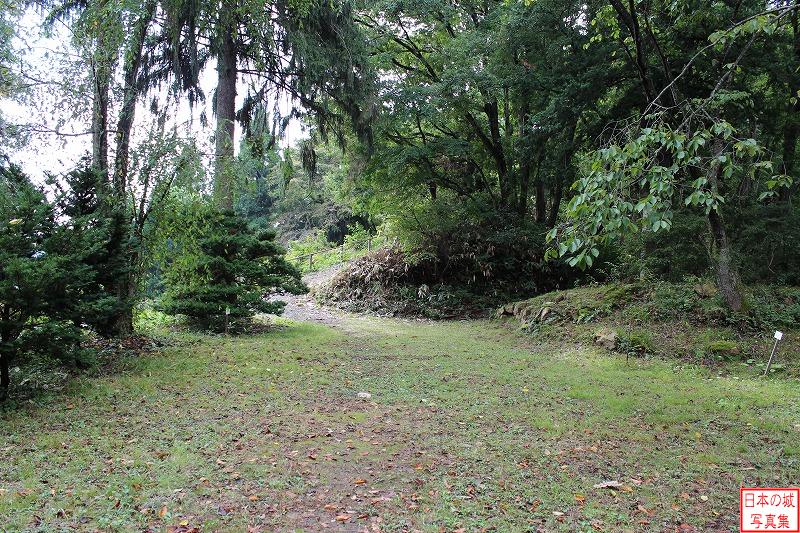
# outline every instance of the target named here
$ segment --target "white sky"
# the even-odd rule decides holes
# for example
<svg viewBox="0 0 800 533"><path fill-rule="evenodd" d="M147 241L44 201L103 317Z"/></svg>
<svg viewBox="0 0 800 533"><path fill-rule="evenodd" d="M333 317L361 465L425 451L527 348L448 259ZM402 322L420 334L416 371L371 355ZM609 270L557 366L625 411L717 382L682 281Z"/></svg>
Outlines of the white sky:
<svg viewBox="0 0 800 533"><path fill-rule="evenodd" d="M91 95L77 100L65 101L64 95L71 87L61 85L64 80L76 79L75 83L84 82L89 78L84 72L64 72L74 67L78 52L71 44L69 30L62 25L57 26L50 37L43 35L41 28L42 16L29 9L18 24L15 45L23 60L22 68L29 76L46 83L39 86L35 95L20 102L0 100L4 116L12 123L32 125L38 130L56 130L69 135L39 132L32 135L26 148L11 153L12 161L21 165L24 171L37 181L48 171L58 174L70 170L80 158L91 152L91 134L76 135L89 130L92 106ZM212 136L214 128L211 98L216 80L215 65L212 61L201 75L201 85L207 99L204 103L190 110L185 98L179 103L169 102L172 111L168 126L176 126L179 134L195 138L199 147L209 158L213 150ZM163 106L167 101L166 89L140 100L137 108L132 147L148 133L149 125L153 123L154 116L149 109L150 100L156 95ZM300 122L292 119L280 144L286 146L308 136ZM245 95L244 83L240 83L237 99L237 106L241 104ZM114 130L117 106L110 113L109 128ZM206 128L202 127L200 116L203 111L210 122ZM280 102L281 112L288 112L290 103ZM236 125L236 143L237 149L242 130ZM109 136L113 151L113 131ZM112 107L119 103L112 101Z"/></svg>

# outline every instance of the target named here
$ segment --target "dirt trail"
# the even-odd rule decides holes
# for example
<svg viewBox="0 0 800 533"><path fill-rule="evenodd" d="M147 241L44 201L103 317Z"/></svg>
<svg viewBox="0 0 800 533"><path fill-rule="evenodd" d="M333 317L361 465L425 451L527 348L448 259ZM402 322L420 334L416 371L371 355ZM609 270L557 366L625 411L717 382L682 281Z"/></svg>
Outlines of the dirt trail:
<svg viewBox="0 0 800 533"><path fill-rule="evenodd" d="M344 313L335 309L319 305L314 299L311 293L303 295L284 295L279 298L287 303L282 316L297 321L306 321L320 323L333 327L340 326L343 320ZM303 280L311 290L330 280L345 265L335 265L326 269L305 275Z"/></svg>

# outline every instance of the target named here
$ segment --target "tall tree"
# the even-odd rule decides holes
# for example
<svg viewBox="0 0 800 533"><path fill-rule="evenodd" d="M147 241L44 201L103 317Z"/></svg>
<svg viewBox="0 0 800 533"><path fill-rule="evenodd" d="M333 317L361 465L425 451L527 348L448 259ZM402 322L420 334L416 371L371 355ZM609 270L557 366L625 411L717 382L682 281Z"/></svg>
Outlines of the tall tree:
<svg viewBox="0 0 800 533"><path fill-rule="evenodd" d="M237 62L240 51L237 46L239 25L237 10L237 2L223 0L218 18L217 34L215 41L218 48L216 55L217 65L217 83L214 98L217 124L215 134L215 150L214 193L218 207L225 211L233 211L234 184L233 165L235 134L237 82L238 73Z"/></svg>
<svg viewBox="0 0 800 533"><path fill-rule="evenodd" d="M287 98L297 104L287 114L294 118L305 112L311 112L318 118L323 134L332 131L342 138L346 119L363 139L369 135L372 107L369 101L371 82L363 40L352 21L352 5L348 2L331 3L305 0L264 2L223 2L218 5L186 0L165 6L170 25L164 28L173 53L155 57L151 67L164 75L172 74L179 90L199 95L199 68L208 57L216 59L217 83L214 95L214 108L216 117L214 171L214 191L217 206L228 211L233 207L235 191L235 171L232 164L235 144L235 123L239 122L246 128L255 110L271 106L275 111L272 115L275 123L282 122L276 101ZM239 84L247 82L248 90L238 111L236 105Z"/></svg>

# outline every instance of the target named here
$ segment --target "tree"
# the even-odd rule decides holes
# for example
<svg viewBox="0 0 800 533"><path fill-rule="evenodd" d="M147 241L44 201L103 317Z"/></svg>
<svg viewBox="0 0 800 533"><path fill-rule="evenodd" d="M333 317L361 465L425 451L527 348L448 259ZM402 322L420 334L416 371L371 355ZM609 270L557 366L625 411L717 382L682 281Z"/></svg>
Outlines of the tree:
<svg viewBox="0 0 800 533"><path fill-rule="evenodd" d="M758 12L709 35L710 44L700 47L677 77L667 76L662 89L656 89L637 50L635 62L647 105L621 134L587 159L582 177L572 186L578 192L569 204L569 223L550 232L549 238L559 242L550 255L569 257L570 265L584 267L591 266L602 245L640 230L656 232L670 228L675 204L701 208L706 216L712 244L710 252L715 265L717 284L724 301L735 312L743 310L743 299L739 284L740 279L724 221L723 206L736 206L732 199L753 194L762 182L760 200L776 196L776 192L791 186L792 176L773 172L773 163L763 145L753 137L743 136L727 118L748 125L741 112L749 87L740 81L731 89L726 86L742 68L743 59L758 36L785 32L786 22L798 7L794 4ZM682 86L688 82L681 75L709 50L732 59L707 87L711 94L700 100L678 100L678 95L690 92ZM620 14L631 33L639 22ZM671 107L664 108L660 103L665 94L670 94Z"/></svg>
<svg viewBox="0 0 800 533"><path fill-rule="evenodd" d="M189 261L179 260L175 268L167 271L168 287L163 306L165 312L187 316L197 325L205 329L224 330L241 328L256 312L280 314L285 303L268 299L272 294L286 291L297 295L307 290L300 279L299 271L283 258L284 250L274 242L275 234L269 230L251 230L244 219L233 214L220 212L212 208L206 208L201 211L203 219L199 223L204 230L194 245L179 250L177 254L188 254Z"/></svg>
<svg viewBox="0 0 800 533"><path fill-rule="evenodd" d="M342 112L349 118L351 126L364 138L368 137L371 108L369 101L371 77L367 68L362 39L352 21L352 5L348 2L332 3L302 0L291 2L224 2L215 4L186 0L165 6L171 24L165 28L165 39L173 53L156 56L150 68L163 73L151 81L158 82L172 74L177 86L191 95L199 94L199 72L204 60L214 56L217 66L217 84L214 96L214 107L216 116L214 170L214 196L220 210L232 210L236 177L233 172L235 122L240 122L247 130L253 115L286 95L300 105L290 110L289 117L298 117L304 109L316 114L322 133L332 130L340 135L344 122ZM237 85L241 79L249 80L251 88L246 95L241 109L236 109ZM272 119L278 124L283 119L275 113Z"/></svg>
<svg viewBox="0 0 800 533"><path fill-rule="evenodd" d="M125 269L115 269L116 315L112 324L103 331L109 334L127 335L132 333L132 310L135 300L136 278L133 274L136 269L135 260L142 252L134 247L142 242L134 235L136 228L129 214L137 211L130 204L130 198L136 196L129 183L131 135L134 124L136 104L148 85L147 80L141 73L147 36L155 17L157 5L155 0L132 3L122 3L115 0L98 0L78 2L42 2L51 9L47 21L61 20L69 24L73 30L76 45L88 58L93 104L91 124L92 140L92 167L107 183L106 207L113 210L115 262L126 265ZM122 59L122 99L116 124L113 167L109 169L109 123L113 108L111 99L120 55ZM145 187L144 196L149 192Z"/></svg>
<svg viewBox="0 0 800 533"><path fill-rule="evenodd" d="M43 193L35 189L17 167L3 167L0 171L0 399L6 398L10 384L9 368L13 359L19 352L18 342L21 334L32 325L31 319L39 316L47 310L48 271L52 268L50 263L41 260L43 242L52 232L54 224L52 210Z"/></svg>
<svg viewBox="0 0 800 533"><path fill-rule="evenodd" d="M51 175L49 182L56 192L56 197L53 203L54 214L61 222L48 242L58 253L58 257L73 260L77 273L76 282L65 283L62 290L50 295L51 305L62 310L60 316L70 319L77 328L88 326L101 335L108 336L116 332L116 320L119 315L130 311L131 301L116 297L117 280L126 275L128 266L123 250L126 238L118 233L123 227L119 223L114 195L104 173L85 162L59 179ZM54 300L55 295L60 295L61 301Z"/></svg>
<svg viewBox="0 0 800 533"><path fill-rule="evenodd" d="M42 190L34 186L17 166L0 167L0 398L6 398L10 384L10 364L25 354L52 355L75 362L74 353L81 336L81 328L90 326L101 332L108 327L118 301L110 290L116 254L109 247L114 241L110 237L111 221L103 215L102 198L96 187L100 183L94 170L83 168L71 172L67 181L71 188L60 191L58 203L50 203Z"/></svg>
<svg viewBox="0 0 800 533"><path fill-rule="evenodd" d="M21 14L21 9L16 3L5 0L0 0L0 99L12 99L25 91L19 76L13 67L20 59L13 43L16 33L15 29ZM18 130L13 125L9 124L6 118L0 112L0 156L5 156L5 149L19 144L21 140Z"/></svg>

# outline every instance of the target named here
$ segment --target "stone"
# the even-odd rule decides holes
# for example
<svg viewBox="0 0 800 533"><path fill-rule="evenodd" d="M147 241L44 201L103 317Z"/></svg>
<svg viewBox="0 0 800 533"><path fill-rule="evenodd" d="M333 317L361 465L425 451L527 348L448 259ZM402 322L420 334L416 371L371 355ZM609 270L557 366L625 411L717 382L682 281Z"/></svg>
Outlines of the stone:
<svg viewBox="0 0 800 533"><path fill-rule="evenodd" d="M594 343L602 346L607 349L612 350L616 348L618 340L618 336L616 332L609 330L600 330L595 333Z"/></svg>

